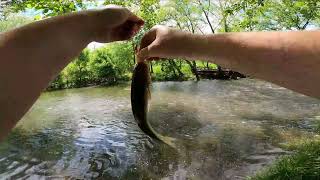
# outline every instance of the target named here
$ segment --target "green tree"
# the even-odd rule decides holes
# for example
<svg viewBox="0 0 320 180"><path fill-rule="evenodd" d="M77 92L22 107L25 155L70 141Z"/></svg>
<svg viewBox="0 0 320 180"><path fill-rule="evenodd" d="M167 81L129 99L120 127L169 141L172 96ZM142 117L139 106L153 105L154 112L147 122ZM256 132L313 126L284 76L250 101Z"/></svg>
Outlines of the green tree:
<svg viewBox="0 0 320 180"><path fill-rule="evenodd" d="M47 88L47 90L62 89L67 87L63 79L64 78L63 73L60 73L50 84Z"/></svg>
<svg viewBox="0 0 320 180"><path fill-rule="evenodd" d="M194 33L198 32L200 28L199 24L201 18L199 14L201 13L194 1L182 0L171 0L167 2L167 3L163 8L167 10L163 10L161 11L163 12L158 14L162 15L161 19L169 21L166 23L175 23L178 28L182 30L186 30L192 33ZM201 80L197 72L197 66L196 61L192 61L185 60L185 61L189 66L191 71L195 76L197 80ZM172 67L173 68L177 67L175 63L171 63ZM164 12L165 12L169 18L167 18L163 16Z"/></svg>
<svg viewBox="0 0 320 180"><path fill-rule="evenodd" d="M228 6L227 10L229 14L236 14L238 18L233 18L233 30L237 31L268 30L301 30L306 29L310 25L316 25L320 17L319 6L320 8L320 1L316 0L274 0L237 0Z"/></svg>
<svg viewBox="0 0 320 180"><path fill-rule="evenodd" d="M90 58L89 50L85 49L85 50L81 52L79 56L74 60L64 69L63 74L63 75L67 82L67 85L70 87L80 87L87 86L91 79L91 73L88 68L88 65Z"/></svg>
<svg viewBox="0 0 320 180"><path fill-rule="evenodd" d="M13 0L7 5L9 6L15 11L22 11L26 9L31 9L42 10L42 14L46 16L54 16L60 14L62 14L75 11L79 9L85 9L86 5L85 7L83 0ZM91 1L93 0L88 0Z"/></svg>
<svg viewBox="0 0 320 180"><path fill-rule="evenodd" d="M128 74L132 69L133 65L134 52L132 48L132 42L121 42L119 43L115 43L108 45L103 49L104 53L108 55L109 60L113 65L116 72L117 78L118 79L123 80L127 80L129 79Z"/></svg>
<svg viewBox="0 0 320 180"><path fill-rule="evenodd" d="M269 0L264 4L268 7L264 15L268 25L263 28L267 29L280 30L286 29L287 30L303 30L320 18L320 10L319 12L320 4L320 0L294 0L296 1L288 0L283 0L277 3Z"/></svg>
<svg viewBox="0 0 320 180"><path fill-rule="evenodd" d="M24 16L22 16L15 14L9 14L11 15L7 16L5 20L1 20L0 23L0 32L3 32L11 29L16 28L25 24L32 22L32 19Z"/></svg>
<svg viewBox="0 0 320 180"><path fill-rule="evenodd" d="M106 53L104 48L100 48L102 49L99 49L94 52L93 53L92 57L89 63L89 68L90 70L93 74L93 79L95 83L100 83L98 84L105 83L113 83L117 80L116 77L117 74L115 68L110 59L109 55Z"/></svg>

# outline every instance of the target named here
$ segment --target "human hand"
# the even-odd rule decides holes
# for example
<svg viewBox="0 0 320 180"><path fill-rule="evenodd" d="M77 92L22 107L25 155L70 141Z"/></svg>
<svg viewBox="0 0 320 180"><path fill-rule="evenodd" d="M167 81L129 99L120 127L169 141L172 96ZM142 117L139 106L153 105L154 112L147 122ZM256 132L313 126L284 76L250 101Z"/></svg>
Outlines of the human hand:
<svg viewBox="0 0 320 180"><path fill-rule="evenodd" d="M91 40L104 43L116 41L120 41L127 40L133 37L141 28L144 23L144 21L126 8L118 6L112 5L108 5L105 9L99 10L88 11L89 19L89 23L92 28L90 31L91 35Z"/></svg>
<svg viewBox="0 0 320 180"><path fill-rule="evenodd" d="M189 43L187 36L192 35L187 33L164 26L158 26L153 27L150 31L145 34L141 41L140 46L138 50L137 56L139 61L142 61L150 59L169 58L173 58L184 57L186 54L187 46L193 45Z"/></svg>

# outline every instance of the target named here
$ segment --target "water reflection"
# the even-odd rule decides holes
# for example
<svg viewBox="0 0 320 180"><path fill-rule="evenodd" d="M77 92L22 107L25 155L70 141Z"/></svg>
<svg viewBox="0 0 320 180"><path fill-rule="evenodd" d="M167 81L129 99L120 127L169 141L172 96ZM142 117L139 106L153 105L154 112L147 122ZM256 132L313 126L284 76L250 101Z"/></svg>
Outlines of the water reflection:
<svg viewBox="0 0 320 180"><path fill-rule="evenodd" d="M237 81L168 82L164 83L154 83L149 117L153 127L162 134L177 138L179 145L178 151L165 145L154 142L141 132L137 126L132 116L129 98L130 90L129 85L124 85L105 88L86 88L44 93L32 109L18 125L6 140L0 146L0 178L65 178L82 179L86 178L109 179L209 179L239 179L252 174L258 169L273 161L276 157L286 152L277 147L279 143L283 143L291 136L312 136L314 130L311 122L318 117L320 104L318 100L302 96L282 88L256 80L245 79Z"/></svg>

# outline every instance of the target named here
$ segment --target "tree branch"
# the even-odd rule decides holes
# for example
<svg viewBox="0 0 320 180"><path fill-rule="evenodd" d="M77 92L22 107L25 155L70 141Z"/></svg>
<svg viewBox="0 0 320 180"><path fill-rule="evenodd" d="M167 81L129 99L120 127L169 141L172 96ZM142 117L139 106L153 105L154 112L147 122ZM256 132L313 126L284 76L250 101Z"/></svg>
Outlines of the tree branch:
<svg viewBox="0 0 320 180"><path fill-rule="evenodd" d="M310 22L310 19L308 19L306 23L303 25L302 30L306 29L306 28Z"/></svg>

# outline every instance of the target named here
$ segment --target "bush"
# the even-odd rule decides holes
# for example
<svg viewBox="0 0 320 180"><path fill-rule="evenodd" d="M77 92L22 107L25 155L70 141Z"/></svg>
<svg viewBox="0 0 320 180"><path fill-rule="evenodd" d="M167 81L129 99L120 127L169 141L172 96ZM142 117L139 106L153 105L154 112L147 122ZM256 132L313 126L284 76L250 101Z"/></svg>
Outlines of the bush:
<svg viewBox="0 0 320 180"><path fill-rule="evenodd" d="M93 75L93 78L94 82L98 83L102 83L115 82L116 80L116 76L117 74L114 65L110 62L108 54L104 52L104 49L100 49L102 50L97 50L94 54L89 63L89 68Z"/></svg>

